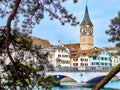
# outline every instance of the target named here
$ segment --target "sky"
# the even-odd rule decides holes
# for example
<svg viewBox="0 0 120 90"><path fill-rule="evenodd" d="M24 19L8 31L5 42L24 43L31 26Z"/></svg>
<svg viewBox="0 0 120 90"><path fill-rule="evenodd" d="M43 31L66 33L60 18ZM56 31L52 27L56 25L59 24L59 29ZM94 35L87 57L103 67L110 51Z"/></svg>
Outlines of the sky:
<svg viewBox="0 0 120 90"><path fill-rule="evenodd" d="M113 46L116 44L108 42L108 40L109 36L105 34L105 31L109 29L110 21L113 18L117 16L118 12L119 10L120 12L120 0L87 0L87 4L89 12L89 15L92 22L94 26L94 46L97 47L106 47ZM80 43L80 26L72 26L69 24L65 24L63 27L61 24L58 20L50 20L48 16L46 14L43 20L42 19L39 25L37 25L33 28L32 35L33 36L39 37L39 38L48 40L52 45L58 45L58 40L61 40L61 42L59 43L66 44ZM78 2L77 4L73 4L73 0L68 0L62 5L64 6L68 9L69 13L73 13L75 17L76 16L78 21L81 22L82 22L84 15L86 4L86 0L78 0ZM4 25L2 24L5 23L6 20L1 20L0 18L0 25Z"/></svg>
<svg viewBox="0 0 120 90"><path fill-rule="evenodd" d="M113 46L116 44L108 42L108 40L109 36L105 34L105 31L109 29L110 21L113 18L117 16L118 12L119 10L120 12L120 0L88 0L87 3L90 18L94 26L94 46L97 47L106 47ZM62 40L61 41L62 44L66 44L79 43L80 41L80 29L79 25L77 26L72 26L69 24L65 24L63 27L61 24L58 20L54 20L52 21L47 17L45 17L40 23L40 24L36 26L33 30L33 34L31 35L44 39L49 40L50 43L54 45L56 45L58 44L58 40ZM67 9L68 9L69 13L73 13L77 18L77 19L80 23L83 19L85 10L86 3L86 0L79 0L77 4L73 4L72 0L69 0L63 4Z"/></svg>

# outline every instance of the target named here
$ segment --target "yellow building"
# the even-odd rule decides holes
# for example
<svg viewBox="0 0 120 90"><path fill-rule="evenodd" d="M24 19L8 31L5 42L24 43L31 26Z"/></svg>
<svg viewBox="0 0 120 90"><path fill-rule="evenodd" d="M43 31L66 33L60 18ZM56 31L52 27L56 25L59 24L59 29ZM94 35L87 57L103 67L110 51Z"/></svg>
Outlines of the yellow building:
<svg viewBox="0 0 120 90"><path fill-rule="evenodd" d="M70 62L71 66L70 64L71 67L75 67L79 70L85 70L88 65L89 67L89 58L86 53L87 52L85 52L81 50L80 51L72 53L71 54L71 58Z"/></svg>

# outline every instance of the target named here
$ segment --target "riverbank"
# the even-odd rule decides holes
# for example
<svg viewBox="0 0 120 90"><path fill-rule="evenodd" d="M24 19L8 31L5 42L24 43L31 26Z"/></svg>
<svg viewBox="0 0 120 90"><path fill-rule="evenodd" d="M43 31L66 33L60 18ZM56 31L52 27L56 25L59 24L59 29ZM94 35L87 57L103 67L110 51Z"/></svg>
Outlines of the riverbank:
<svg viewBox="0 0 120 90"><path fill-rule="evenodd" d="M91 88L90 87L80 86L74 86L79 84L76 82L66 82L66 83L70 85L68 86L66 85L67 86L61 85L63 86L56 86L51 89L53 90L91 90ZM120 81L110 81L109 83L105 85L105 87L100 90L120 90ZM65 81L64 83L65 84Z"/></svg>
<svg viewBox="0 0 120 90"><path fill-rule="evenodd" d="M62 82L61 81L60 86L68 88L89 88L93 86L94 84L94 82L92 86L92 83L83 83L71 82ZM112 83L116 83L116 82L120 83L120 80L116 80L114 79L112 80L107 84ZM66 80L68 80L67 77Z"/></svg>

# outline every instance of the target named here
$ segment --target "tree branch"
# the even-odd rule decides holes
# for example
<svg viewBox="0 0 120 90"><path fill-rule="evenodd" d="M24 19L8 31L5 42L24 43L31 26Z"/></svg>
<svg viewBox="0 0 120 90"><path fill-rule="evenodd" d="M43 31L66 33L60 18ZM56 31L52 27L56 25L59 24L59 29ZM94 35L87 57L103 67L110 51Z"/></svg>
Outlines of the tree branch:
<svg viewBox="0 0 120 90"><path fill-rule="evenodd" d="M14 2L15 4L11 13L9 17L8 18L6 26L6 30L7 34L5 42L6 42L6 48L8 56L10 59L13 66L13 70L14 69L17 76L19 79L19 76L16 71L15 67L15 63L13 59L9 50L10 37L11 31L11 23L17 13L18 7L19 9L19 5L21 1L22 0L17 0Z"/></svg>

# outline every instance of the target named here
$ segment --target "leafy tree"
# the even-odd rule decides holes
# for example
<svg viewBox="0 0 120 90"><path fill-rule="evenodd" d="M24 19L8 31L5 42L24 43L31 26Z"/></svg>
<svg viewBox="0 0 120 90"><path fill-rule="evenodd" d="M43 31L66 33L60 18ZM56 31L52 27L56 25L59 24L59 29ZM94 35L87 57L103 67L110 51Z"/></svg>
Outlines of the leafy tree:
<svg viewBox="0 0 120 90"><path fill-rule="evenodd" d="M118 16L112 19L111 22L110 27L109 25L109 30L106 31L106 35L107 33L110 37L109 41L112 42L116 42L116 46L119 47L120 47L120 12L118 12ZM120 70L120 64L119 64L114 68L113 68L103 80L95 86L94 85L93 90L98 90L103 87L104 87L104 85L108 83Z"/></svg>
<svg viewBox="0 0 120 90"><path fill-rule="evenodd" d="M109 26L109 30L106 31L106 35L107 34L110 36L109 41L110 42L114 42L112 43L116 42L116 46L119 47L120 47L120 12L118 12L118 16L111 20L111 24Z"/></svg>
<svg viewBox="0 0 120 90"><path fill-rule="evenodd" d="M42 85L41 83L42 81L45 77L45 72L51 70L53 68L51 64L50 65L47 59L47 57L48 53L44 54L41 54L41 50L36 47L31 49L33 51L28 51L23 49L18 52L18 48L17 47L16 51L15 51L11 51L11 56L13 52L14 55L15 53L15 56L13 57L15 65L14 68L11 62L10 61L4 62L4 59L2 59L0 64L3 69L1 76L0 88L1 87L3 89L8 89L8 88L13 90L17 89L18 87L20 88L24 90L25 88L25 90L29 88L29 89L36 85L37 86ZM5 59L7 57L6 55ZM15 86L19 86L17 87Z"/></svg>
<svg viewBox="0 0 120 90"><path fill-rule="evenodd" d="M32 86L40 84L37 82L40 81L43 77L44 79L44 74L47 67L51 67L46 58L47 54L45 55L41 54L39 49L35 48L32 47L32 40L29 35L32 33L32 28L37 24L43 19L45 14L49 14L49 16L51 20L56 19L60 21L63 26L66 23L71 23L71 25L76 25L80 23L76 21L76 17L71 14L72 13L69 14L66 8L62 6L61 2L62 3L66 1L67 0L0 0L0 17L3 18L7 18L6 25L1 26L0 29L0 53L6 53L7 55L6 57L1 60L0 58L0 64L3 69L4 74L1 76L0 81L1 79L0 85L0 89L5 89L9 88L13 90L14 89L16 89L16 85L23 87L26 89L27 89L29 85ZM29 61L29 63L27 64L25 64L25 60L23 56L24 52L28 52L32 54L32 56L37 58L37 65L35 62ZM12 55L12 51L16 52L18 56L15 59ZM10 61L9 64L6 64L6 58L9 58ZM74 4L75 3L79 0L73 0ZM43 73L38 73L37 71L41 71ZM5 80L8 82L1 82ZM40 78L39 80L37 79Z"/></svg>

